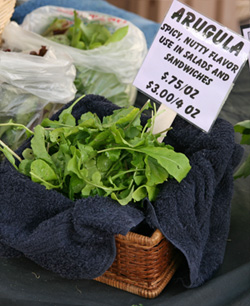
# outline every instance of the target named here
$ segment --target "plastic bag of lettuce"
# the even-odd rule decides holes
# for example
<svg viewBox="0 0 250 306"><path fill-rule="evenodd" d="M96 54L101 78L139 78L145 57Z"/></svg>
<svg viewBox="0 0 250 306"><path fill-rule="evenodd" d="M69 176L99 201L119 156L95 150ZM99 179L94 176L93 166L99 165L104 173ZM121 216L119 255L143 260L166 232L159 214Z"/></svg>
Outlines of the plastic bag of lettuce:
<svg viewBox="0 0 250 306"><path fill-rule="evenodd" d="M26 139L24 131L19 129L17 124L22 124L31 129L42 121L45 117L50 116L61 106L74 99L76 92L74 81L76 73L72 60L66 53L64 56L56 57L54 49L43 46L36 50L30 49L23 40L24 34L19 40L23 43L22 49L14 49L11 45L4 42L0 51L0 121L1 125L0 130L0 139L10 146L14 150L20 146L22 142ZM21 33L25 34L24 29Z"/></svg>
<svg viewBox="0 0 250 306"><path fill-rule="evenodd" d="M22 24L23 28L41 35L39 42L55 48L57 52L65 51L72 57L77 70L77 74L75 82L79 96L83 94L98 94L104 96L114 103L122 107L126 107L134 103L136 95L136 89L132 84L146 54L147 50L146 40L142 31L130 22L120 18L96 12L78 11L77 12L73 9L51 6L43 6L33 11L26 16ZM33 44L38 43L33 41Z"/></svg>

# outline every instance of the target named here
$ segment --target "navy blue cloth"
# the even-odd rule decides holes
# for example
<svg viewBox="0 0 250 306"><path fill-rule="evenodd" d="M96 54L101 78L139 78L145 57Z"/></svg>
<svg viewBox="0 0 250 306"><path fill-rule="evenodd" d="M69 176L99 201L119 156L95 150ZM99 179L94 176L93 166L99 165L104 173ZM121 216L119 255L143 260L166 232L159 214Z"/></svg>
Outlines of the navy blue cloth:
<svg viewBox="0 0 250 306"><path fill-rule="evenodd" d="M16 7L11 20L18 22L16 23L21 24L23 21L24 17L35 9L43 6L50 5L71 8L84 11L94 11L103 13L121 18L129 21L142 30L145 36L147 43L148 49L153 41L155 36L159 29L159 24L153 21L146 19L135 14L119 8L103 0L70 0L72 1L64 0L30 0L21 5Z"/></svg>
<svg viewBox="0 0 250 306"><path fill-rule="evenodd" d="M223 261L230 222L230 206L233 190L233 171L240 161L243 153L242 147L235 143L233 126L224 120L218 118L208 135L177 116L174 122L173 127L164 141L174 146L176 151L183 152L189 157L192 168L186 178L179 184L174 179L164 183L154 204L145 199L145 210L140 210L134 205L121 206L111 198L91 197L73 202L54 190L49 190L17 172L6 160L0 166L0 194L1 198L0 213L0 256L8 257L25 256L45 268L59 274L63 277L72 279L81 278L92 279L102 274L112 264L116 253L114 241L114 236L119 233L124 234L145 220L153 228L159 228L168 240L181 251L185 258L185 265L180 269L179 274L184 286L192 288L200 285L212 277ZM108 101L103 97L92 95L86 95L73 109L73 115L78 119L82 113L89 111L94 112L101 118L112 113L118 107ZM29 143L25 143L16 153L20 154ZM56 119L59 113L52 118Z"/></svg>
<svg viewBox="0 0 250 306"><path fill-rule="evenodd" d="M177 118L173 125L173 129L169 134L165 141L174 146L175 150L182 152L189 157L192 168L188 175L180 184L174 181L165 184L154 205L157 218L162 232L185 256L189 268L189 272L183 280L186 287L195 287L201 285L206 280L211 278L223 261L226 244L228 236L230 221L230 209L234 186L233 177L233 173L235 168L239 163L243 155L243 148L235 143L233 128L230 123L221 119L217 119L210 133L206 134L194 127L184 120Z"/></svg>

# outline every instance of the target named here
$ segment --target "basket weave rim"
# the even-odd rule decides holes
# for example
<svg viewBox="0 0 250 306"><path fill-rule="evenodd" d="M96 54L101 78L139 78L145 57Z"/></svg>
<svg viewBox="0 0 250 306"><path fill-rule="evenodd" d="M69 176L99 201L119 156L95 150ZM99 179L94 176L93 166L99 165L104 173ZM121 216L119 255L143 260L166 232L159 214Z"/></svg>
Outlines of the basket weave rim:
<svg viewBox="0 0 250 306"><path fill-rule="evenodd" d="M0 46L2 43L2 33L6 25L10 20L15 8L16 0L0 0Z"/></svg>
<svg viewBox="0 0 250 306"><path fill-rule="evenodd" d="M127 235L124 236L120 234L116 235L116 240L119 241L127 241L133 243L135 243L142 246L153 246L159 243L164 237L162 233L161 233L159 229L156 229L152 235L151 237L145 236L132 232L128 232Z"/></svg>
<svg viewBox="0 0 250 306"><path fill-rule="evenodd" d="M127 278L122 276L117 275L109 271L107 271L102 275L94 279L97 281L120 289L140 296L148 299L152 299L157 297L163 291L166 286L170 281L175 273L181 262L180 256L176 256L176 257L172 259L164 273L157 279L155 279L155 283L149 284L147 288L142 286L140 283L131 281Z"/></svg>

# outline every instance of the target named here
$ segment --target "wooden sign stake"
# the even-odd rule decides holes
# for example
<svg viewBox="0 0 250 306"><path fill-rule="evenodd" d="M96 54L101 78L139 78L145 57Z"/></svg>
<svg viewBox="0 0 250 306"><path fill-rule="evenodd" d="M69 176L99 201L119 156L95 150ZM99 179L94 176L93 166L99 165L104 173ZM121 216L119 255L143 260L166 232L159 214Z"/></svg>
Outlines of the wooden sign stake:
<svg viewBox="0 0 250 306"><path fill-rule="evenodd" d="M170 128L177 114L177 113L162 103L157 111L157 114L156 119L154 124L153 133L154 134L161 132L166 129ZM160 142L162 142L166 135L163 135L158 138L159 143Z"/></svg>

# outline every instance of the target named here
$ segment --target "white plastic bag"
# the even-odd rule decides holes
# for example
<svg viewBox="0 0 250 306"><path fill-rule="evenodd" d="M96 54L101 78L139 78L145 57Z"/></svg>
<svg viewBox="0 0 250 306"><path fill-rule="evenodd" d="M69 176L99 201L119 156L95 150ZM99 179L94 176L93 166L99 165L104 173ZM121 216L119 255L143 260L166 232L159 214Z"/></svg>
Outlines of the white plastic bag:
<svg viewBox="0 0 250 306"><path fill-rule="evenodd" d="M41 44L35 48L25 43L26 39L31 40L33 36L37 36L35 33L29 32L23 29L15 23L11 21L5 28L3 35L3 48L0 52L0 125L0 139L2 140L13 149L16 149L24 139L22 130L14 129L8 125L2 126L10 121L14 123L22 124L31 129L45 117L51 115L62 105L74 99L76 92L74 82L76 74L76 70L71 58L67 53L57 55L53 47L48 47L45 56L37 56L29 54L31 50L38 52L41 48ZM17 49L11 42L16 39L16 34L20 45ZM10 52L3 51L10 48Z"/></svg>
<svg viewBox="0 0 250 306"><path fill-rule="evenodd" d="M113 31L128 24L129 28L127 35L121 41L117 42L91 50L82 50L74 48L70 46L62 45L41 36L39 41L49 46L53 46L57 52L66 52L72 57L78 72L77 76L81 78L83 90L87 93L101 94L113 102L121 106L127 106L118 103L119 101L114 102L114 98L116 101L124 92L130 96L130 104L134 102L135 96L135 88L131 85L142 63L147 52L146 40L142 31L130 22L123 19L101 13L91 12L77 11L78 16L86 23L92 22L107 25L111 31ZM25 29L42 35L45 30L53 21L56 17L63 18L74 21L74 9L51 6L44 6L33 11L25 17L22 26ZM38 41L34 42L37 46Z"/></svg>
<svg viewBox="0 0 250 306"><path fill-rule="evenodd" d="M3 45L3 49L9 49L15 52L8 52L0 51L0 82L4 82L20 88L24 89L28 92L33 94L50 102L66 103L70 101L75 97L76 91L74 83L76 72L72 59L67 53L63 52L58 53L53 48L48 46L42 42L33 45L32 40L39 39L39 35L25 30L14 22L10 22L5 28L2 37L4 42ZM48 50L43 57L39 56L30 55L29 51L38 51L43 44ZM17 40L19 44L15 44Z"/></svg>

